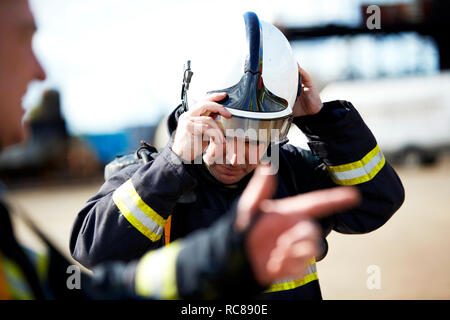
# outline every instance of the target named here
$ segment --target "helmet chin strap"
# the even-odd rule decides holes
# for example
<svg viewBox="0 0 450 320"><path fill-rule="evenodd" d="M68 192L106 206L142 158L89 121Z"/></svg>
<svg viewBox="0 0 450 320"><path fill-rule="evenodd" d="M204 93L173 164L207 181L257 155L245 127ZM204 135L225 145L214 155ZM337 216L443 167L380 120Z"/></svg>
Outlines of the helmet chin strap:
<svg viewBox="0 0 450 320"><path fill-rule="evenodd" d="M189 88L189 84L190 84L193 73L190 66L191 62L189 59L184 66L183 81L182 87L181 94L182 105L185 113L188 109L187 96L187 91Z"/></svg>

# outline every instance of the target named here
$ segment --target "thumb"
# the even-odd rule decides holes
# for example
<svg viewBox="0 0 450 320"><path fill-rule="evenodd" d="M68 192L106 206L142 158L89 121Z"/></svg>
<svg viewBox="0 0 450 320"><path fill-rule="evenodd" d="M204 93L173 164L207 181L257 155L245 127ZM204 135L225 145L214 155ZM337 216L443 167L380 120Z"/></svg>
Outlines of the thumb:
<svg viewBox="0 0 450 320"><path fill-rule="evenodd" d="M249 223L252 216L259 210L259 206L262 200L269 199L272 197L275 192L277 182L276 177L270 167L270 165L261 165L257 167L252 178L245 189L238 203L238 212L236 220L236 225L239 230L244 230Z"/></svg>

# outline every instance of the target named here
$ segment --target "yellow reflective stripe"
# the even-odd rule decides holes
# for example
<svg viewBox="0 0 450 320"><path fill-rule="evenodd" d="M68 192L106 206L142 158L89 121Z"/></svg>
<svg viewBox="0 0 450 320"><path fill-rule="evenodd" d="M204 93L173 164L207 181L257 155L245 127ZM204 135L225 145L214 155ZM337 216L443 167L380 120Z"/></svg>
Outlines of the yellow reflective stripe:
<svg viewBox="0 0 450 320"><path fill-rule="evenodd" d="M144 202L136 191L132 183L131 178L113 193L113 200L116 205L124 217L139 231L153 241L157 241L161 238L166 222L164 218L159 215L150 207Z"/></svg>
<svg viewBox="0 0 450 320"><path fill-rule="evenodd" d="M341 172L359 168L365 166L373 157L379 153L380 153L380 150L378 145L376 145L374 149L373 149L360 160L350 163L342 165L334 166L329 166L327 167L329 171L334 172Z"/></svg>
<svg viewBox="0 0 450 320"><path fill-rule="evenodd" d="M298 279L285 281L281 281L277 283L272 284L269 288L263 292L266 293L282 291L294 289L301 286L305 285L310 282L316 280L318 280L318 275L316 270L315 259L314 257L307 265L308 266L307 271L308 273L303 277Z"/></svg>
<svg viewBox="0 0 450 320"><path fill-rule="evenodd" d="M28 248L25 247L24 250L35 269L39 279L41 283L45 283L47 279L48 273L49 259L47 250L45 250L41 252L37 252Z"/></svg>
<svg viewBox="0 0 450 320"><path fill-rule="evenodd" d="M318 276L317 273L311 273L313 274L309 274L304 277L300 279L294 280L294 281L277 284L274 284L267 290L263 292L266 293L282 291L294 289L301 286L305 285L310 282L316 280L318 280Z"/></svg>
<svg viewBox="0 0 450 320"><path fill-rule="evenodd" d="M363 183L369 181L374 178L383 167L385 164L385 160L384 155L383 157L377 165L367 174L363 176L351 179L336 179L331 176L332 179L336 184L348 186L349 185L354 185Z"/></svg>
<svg viewBox="0 0 450 320"><path fill-rule="evenodd" d="M26 281L22 271L16 263L4 257L3 260L4 273L7 285L9 289L11 295L13 299L24 300L30 300L34 298L33 294L27 282Z"/></svg>
<svg viewBox="0 0 450 320"><path fill-rule="evenodd" d="M160 226L164 228L165 224L166 224L166 220L155 212L155 211L144 202L136 191L132 183L131 178L127 183L128 190L129 194L133 200L133 201L138 207L142 211L155 222Z"/></svg>
<svg viewBox="0 0 450 320"><path fill-rule="evenodd" d="M357 161L347 164L336 166L328 166L327 168L333 181L339 185L354 185L369 181L378 174L385 164L385 158L378 145L373 149L365 156L359 161Z"/></svg>
<svg viewBox="0 0 450 320"><path fill-rule="evenodd" d="M136 270L135 283L136 293L143 297L158 299L165 299L167 300L178 299L178 291L176 281L176 260L180 251L182 246L180 241L176 241L167 246L147 253L139 262Z"/></svg>
<svg viewBox="0 0 450 320"><path fill-rule="evenodd" d="M122 214L132 226L133 226L144 235L154 242L155 241L159 240L161 238L161 234L158 235L153 232L138 220L133 215L128 209L127 207L120 198L115 198L114 193L113 198L113 199L116 205L119 209Z"/></svg>
<svg viewBox="0 0 450 320"><path fill-rule="evenodd" d="M49 259L47 253L40 253L42 254L38 254L36 264L36 269L39 279L43 282L45 282L47 278L48 273Z"/></svg>

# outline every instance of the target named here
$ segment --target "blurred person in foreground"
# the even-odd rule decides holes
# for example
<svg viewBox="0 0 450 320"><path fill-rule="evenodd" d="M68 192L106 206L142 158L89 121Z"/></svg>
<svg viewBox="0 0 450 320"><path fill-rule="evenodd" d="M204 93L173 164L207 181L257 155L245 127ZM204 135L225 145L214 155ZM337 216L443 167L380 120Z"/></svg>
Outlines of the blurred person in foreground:
<svg viewBox="0 0 450 320"><path fill-rule="evenodd" d="M354 186L361 192L362 200L358 207L347 210L337 210L335 214L315 220L321 226L320 249L312 259L306 262L307 272L299 277L289 277L273 283L260 297L272 299L322 299L315 262L326 256L328 246L325 239L331 230L347 234L366 233L381 227L403 203L404 191L400 179L385 159L373 135L351 103L344 101L322 102L317 90L306 72L299 67L285 36L272 24L259 20L255 13L249 12L236 18L214 16L215 21L202 20L201 43L191 42L190 46L196 49L186 66L181 105L173 111L168 120L171 139L165 148L148 156L149 162L125 166L110 177L79 213L73 228L70 249L73 257L87 267L113 260L127 261L138 258L149 250L169 245L179 239L209 227L222 218L240 197L241 205L249 205L243 200L257 164L269 160L277 176L278 186L272 186L274 197L278 199L341 185ZM292 122L308 136L311 152L286 143L285 138ZM181 247L177 252L178 259L197 254L190 248ZM161 258L153 267L157 271L161 264L170 263ZM238 295L242 286L236 285L234 290ZM186 271L179 265L176 271L182 273ZM267 202L261 202L261 210L265 208ZM210 267L205 273L213 272L214 266Z"/></svg>
<svg viewBox="0 0 450 320"><path fill-rule="evenodd" d="M111 262L95 269L93 276L82 273L81 288L70 290L66 284L69 263L32 224L33 229L49 247L48 256L43 258L22 247L15 237L11 223L12 206L8 205L5 192L0 193L0 299L90 298L174 298L207 297L249 296L267 287L271 282L293 276L297 277L306 272L305 262L317 253L318 232L310 219L355 205L358 200L358 192L352 189L340 189L313 193L277 201L271 200L275 176L264 173L265 168L261 168L247 188L239 204L220 220L207 229L169 246L146 254L141 259L128 262ZM27 0L0 0L0 149L22 141L24 137L22 123L23 111L21 107L21 99L30 80L44 80L45 74L32 50L31 41L36 28ZM175 257L180 247L195 252L194 256ZM184 267L182 275L177 272L177 265ZM233 290L237 284L240 288L238 293ZM163 282L165 286L157 286Z"/></svg>

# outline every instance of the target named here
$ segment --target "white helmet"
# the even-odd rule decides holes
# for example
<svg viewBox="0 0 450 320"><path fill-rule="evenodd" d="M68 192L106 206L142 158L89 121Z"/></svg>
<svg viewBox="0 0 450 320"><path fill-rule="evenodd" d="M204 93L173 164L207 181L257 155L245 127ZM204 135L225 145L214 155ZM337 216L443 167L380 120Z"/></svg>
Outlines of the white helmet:
<svg viewBox="0 0 450 320"><path fill-rule="evenodd" d="M294 57L289 42L279 29L269 23L259 20L256 14L252 12L247 12L237 20L227 17L226 23L220 23L220 18L212 25L207 23L202 31L208 42L194 47L200 50L192 54L190 59L193 74L185 100L186 108L207 95L216 92L224 92L229 95L221 102L233 116L230 120L219 116L216 120L221 123L224 129L239 129L243 131L265 129L268 134L266 138L273 142L281 141L287 136L292 118L292 113L294 104L300 92L300 82L297 63ZM278 129L278 135L270 135L271 129Z"/></svg>

